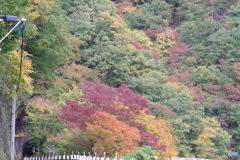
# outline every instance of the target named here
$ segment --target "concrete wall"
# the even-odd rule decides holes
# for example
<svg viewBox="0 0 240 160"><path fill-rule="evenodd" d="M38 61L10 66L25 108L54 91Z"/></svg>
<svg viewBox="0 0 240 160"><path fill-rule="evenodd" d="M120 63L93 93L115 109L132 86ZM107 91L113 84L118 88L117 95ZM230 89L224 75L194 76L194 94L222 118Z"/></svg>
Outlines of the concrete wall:
<svg viewBox="0 0 240 160"><path fill-rule="evenodd" d="M16 150L17 160L22 160L23 158L23 150L25 146L26 148L26 142L28 142L31 138L29 134L29 131L27 130L25 130L25 128L27 124L23 119L17 119L16 124L16 130L15 134L16 134L15 142L15 146ZM17 137L17 135L24 135L24 137Z"/></svg>
<svg viewBox="0 0 240 160"><path fill-rule="evenodd" d="M0 160L9 160L10 158L10 123L9 125L11 114L11 108L7 107L7 104L3 102L1 98L2 98L0 94Z"/></svg>
<svg viewBox="0 0 240 160"><path fill-rule="evenodd" d="M8 104L1 99L5 99L0 94L0 160L10 160L10 148L11 144L10 142L11 124L10 126L11 120L11 99L9 100L9 104ZM16 121L16 135L20 134L24 134L25 136L23 137L15 138L16 157L16 160L20 160L24 157L22 157L23 150L27 141L28 141L32 138L29 135L29 131L23 129L26 125L26 122L21 118Z"/></svg>

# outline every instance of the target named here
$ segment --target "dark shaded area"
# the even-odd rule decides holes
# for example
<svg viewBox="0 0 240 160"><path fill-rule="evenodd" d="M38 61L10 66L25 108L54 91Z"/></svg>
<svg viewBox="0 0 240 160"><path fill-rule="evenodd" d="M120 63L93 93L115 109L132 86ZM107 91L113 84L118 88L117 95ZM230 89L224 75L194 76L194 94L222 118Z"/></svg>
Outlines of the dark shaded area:
<svg viewBox="0 0 240 160"><path fill-rule="evenodd" d="M30 148L29 145L30 145L29 142L26 142L23 149L23 154L22 152L23 157L29 157L33 155L33 148Z"/></svg>

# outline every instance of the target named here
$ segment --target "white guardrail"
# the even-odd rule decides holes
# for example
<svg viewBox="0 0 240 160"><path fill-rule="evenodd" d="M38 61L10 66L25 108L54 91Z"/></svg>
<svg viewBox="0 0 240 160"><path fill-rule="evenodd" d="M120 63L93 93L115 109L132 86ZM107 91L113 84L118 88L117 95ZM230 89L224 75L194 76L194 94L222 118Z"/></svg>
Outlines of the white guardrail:
<svg viewBox="0 0 240 160"><path fill-rule="evenodd" d="M32 157L26 157L22 160L122 160L124 159L118 158L110 158L100 157L88 156L72 155L65 155L61 156L48 156Z"/></svg>
<svg viewBox="0 0 240 160"><path fill-rule="evenodd" d="M210 159L204 159L194 158L190 158L176 157L172 157L172 160L212 160Z"/></svg>

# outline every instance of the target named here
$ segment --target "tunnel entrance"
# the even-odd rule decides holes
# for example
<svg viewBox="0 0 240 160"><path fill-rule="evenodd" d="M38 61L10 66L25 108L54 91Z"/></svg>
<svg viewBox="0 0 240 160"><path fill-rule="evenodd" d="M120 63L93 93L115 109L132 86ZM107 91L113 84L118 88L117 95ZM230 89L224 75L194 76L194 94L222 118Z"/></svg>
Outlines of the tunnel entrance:
<svg viewBox="0 0 240 160"><path fill-rule="evenodd" d="M33 152L33 148L30 147L30 145L29 141L25 143L23 149L23 154L22 152L23 157L29 157L33 155L34 153Z"/></svg>

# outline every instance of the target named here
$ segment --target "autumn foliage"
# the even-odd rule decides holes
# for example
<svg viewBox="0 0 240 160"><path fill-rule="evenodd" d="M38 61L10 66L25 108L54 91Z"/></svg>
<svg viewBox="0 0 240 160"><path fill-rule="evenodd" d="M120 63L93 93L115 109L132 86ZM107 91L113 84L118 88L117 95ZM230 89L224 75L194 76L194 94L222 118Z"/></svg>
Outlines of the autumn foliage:
<svg viewBox="0 0 240 160"><path fill-rule="evenodd" d="M133 115L138 113L143 110L146 110L150 115L150 113L147 109L150 107L147 99L144 97L136 94L125 85L122 85L122 86L118 88L110 87L104 84L100 83L95 83L86 81L85 84L80 87L80 88L83 92L86 95L80 98L86 99L89 104L94 108L98 110L107 112L116 115L117 119L123 121L128 121L135 118L134 117Z"/></svg>
<svg viewBox="0 0 240 160"><path fill-rule="evenodd" d="M111 155L113 153L119 152L119 153L124 155L127 153L132 151L137 148L138 144L140 140L139 130L133 127L131 127L125 123L117 120L114 116L109 114L109 113L97 111L96 113L91 116L89 122L86 123L87 127L83 137L84 137L86 141L90 142L93 146L92 150L96 152L101 153L106 152L107 155Z"/></svg>
<svg viewBox="0 0 240 160"><path fill-rule="evenodd" d="M86 122L87 122L91 115L95 113L97 111L96 109L89 106L84 105L80 104L76 101L72 100L67 100L66 103L67 106L62 107L61 110L61 114L60 114L62 122L66 123L68 128L76 128L85 129L86 127L85 121Z"/></svg>
<svg viewBox="0 0 240 160"><path fill-rule="evenodd" d="M179 154L178 153L176 150L176 145L174 141L173 134L172 136L170 128L171 124L169 122L163 119L159 119L161 120L154 120L150 121L148 125L146 126L146 130L150 133L155 135L155 137L158 137L157 145L156 147L156 151L158 155L166 154L170 156L168 158L175 157ZM167 159L167 157L165 158Z"/></svg>
<svg viewBox="0 0 240 160"><path fill-rule="evenodd" d="M139 146L149 145L158 151L169 152L171 147L173 146L164 142L159 142L159 138L160 130L157 134L151 130L147 129L152 122L157 125L158 121L154 121L155 118L150 111L150 105L147 99L141 96L136 94L125 85L117 88L108 86L99 82L96 83L85 81L84 85L79 87L84 95L79 97L79 100L67 100L66 105L60 109L61 115L61 121L67 124L67 126L70 130L75 128L79 128L83 130L84 134L83 139L79 138L74 141L75 144L80 144L86 146L91 146L92 150L98 152L105 152L109 154L116 152L123 154L133 150ZM155 110L167 116L172 117L172 112L162 105L155 104ZM162 135L166 130L169 134L170 142L173 138L167 128L172 126L166 126L166 129L162 129Z"/></svg>
<svg viewBox="0 0 240 160"><path fill-rule="evenodd" d="M230 84L226 84L225 87L225 89L228 94L228 98L229 100L238 101L240 100L240 85L238 85L234 86Z"/></svg>
<svg viewBox="0 0 240 160"><path fill-rule="evenodd" d="M37 141L42 141L42 147L47 146L51 141L59 143L55 149L62 153L66 151L105 152L109 155L113 155L117 152L124 154L137 148L141 151L146 145L152 148L157 155L164 155L166 160L172 156L208 158L209 151L220 152L235 151L240 152L240 132L239 128L240 100L240 29L240 5L237 0L226 1L222 0L203 1L199 0L33 0L13 0L2 3L0 11L2 15L14 15L27 18L24 54L29 55L31 60L22 59L18 51L20 43L20 31L15 31L1 43L0 74L0 102L3 101L2 110L11 102L4 102L4 93L10 101L13 93L12 85L18 84L18 79L21 79L18 98L18 104L29 104L27 121L35 141L31 140L31 144L38 146ZM4 36L11 24L0 22L0 37ZM21 58L23 61L22 74L19 78L19 68ZM1 111L0 116L9 114ZM228 133L223 132L224 128Z"/></svg>

